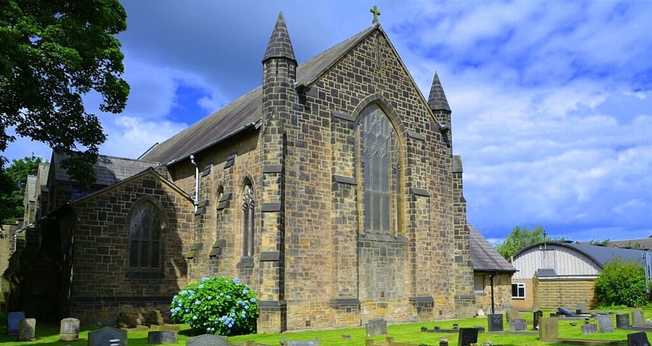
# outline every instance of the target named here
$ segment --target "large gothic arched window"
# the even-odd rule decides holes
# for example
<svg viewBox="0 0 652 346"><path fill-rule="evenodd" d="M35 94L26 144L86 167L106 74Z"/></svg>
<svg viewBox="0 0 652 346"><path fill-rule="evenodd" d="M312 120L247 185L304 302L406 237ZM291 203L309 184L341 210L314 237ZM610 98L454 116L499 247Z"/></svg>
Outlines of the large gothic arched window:
<svg viewBox="0 0 652 346"><path fill-rule="evenodd" d="M365 233L388 234L395 234L397 230L397 222L398 172L399 168L398 161L398 145L396 131L383 110L377 105L373 104L362 112L358 126L359 136L359 154L361 158L360 166L362 182L363 206L363 225Z"/></svg>
<svg viewBox="0 0 652 346"><path fill-rule="evenodd" d="M136 204L131 208L134 208L130 214L130 250L129 265L131 268L152 269L156 269L161 267L161 240L163 225L161 214L159 208L151 202L145 201L146 202Z"/></svg>

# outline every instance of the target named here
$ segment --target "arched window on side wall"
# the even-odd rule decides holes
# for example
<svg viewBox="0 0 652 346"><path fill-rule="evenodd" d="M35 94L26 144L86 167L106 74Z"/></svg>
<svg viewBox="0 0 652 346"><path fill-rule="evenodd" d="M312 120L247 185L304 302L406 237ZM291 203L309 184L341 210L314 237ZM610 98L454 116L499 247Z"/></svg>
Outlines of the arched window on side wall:
<svg viewBox="0 0 652 346"><path fill-rule="evenodd" d="M159 208L153 203L149 201L136 204L131 208L135 208L130 214L130 244L129 267L135 269L157 269L161 267L161 257L162 253L161 248L162 244L161 240L163 228L163 222Z"/></svg>
<svg viewBox="0 0 652 346"><path fill-rule="evenodd" d="M396 234L397 228L397 221L399 177L398 142L395 129L384 111L377 104L373 104L362 111L358 126L360 166L361 173L358 177L362 178L363 225L365 233L386 234Z"/></svg>
<svg viewBox="0 0 652 346"><path fill-rule="evenodd" d="M243 211L243 257L252 257L254 253L254 208L255 206L253 189L250 181L246 179L243 189L243 203L242 207Z"/></svg>

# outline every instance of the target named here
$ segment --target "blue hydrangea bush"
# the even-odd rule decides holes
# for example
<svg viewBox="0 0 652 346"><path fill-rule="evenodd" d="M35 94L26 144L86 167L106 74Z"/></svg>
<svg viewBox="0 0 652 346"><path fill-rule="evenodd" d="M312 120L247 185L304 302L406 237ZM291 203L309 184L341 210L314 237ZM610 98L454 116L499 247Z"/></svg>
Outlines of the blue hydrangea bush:
<svg viewBox="0 0 652 346"><path fill-rule="evenodd" d="M200 282L194 283L186 287L173 297L170 307L171 316L174 323L187 323L194 335L204 334L229 335L251 334L256 332L256 322L258 315L257 301L254 293L249 286L241 282L238 278L232 279L224 277L215 277L211 278L203 278Z"/></svg>

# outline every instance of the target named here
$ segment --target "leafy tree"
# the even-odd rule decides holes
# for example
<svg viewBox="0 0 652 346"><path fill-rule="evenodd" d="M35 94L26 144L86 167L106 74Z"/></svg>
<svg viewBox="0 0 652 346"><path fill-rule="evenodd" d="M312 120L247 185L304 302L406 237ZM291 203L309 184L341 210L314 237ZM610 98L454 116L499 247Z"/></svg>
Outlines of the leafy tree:
<svg viewBox="0 0 652 346"><path fill-rule="evenodd" d="M552 238L548 236L542 226L538 226L533 229L526 227L516 226L511 232L504 242L497 244L496 249L504 258L508 259L520 250L529 245L530 245L545 241L563 241L564 237L558 237Z"/></svg>
<svg viewBox="0 0 652 346"><path fill-rule="evenodd" d="M598 245L602 246L607 247L609 246L611 242L609 239L601 240L592 239L589 243L593 245Z"/></svg>
<svg viewBox="0 0 652 346"><path fill-rule="evenodd" d="M9 143L16 139L6 131L13 127L17 135L46 143L58 153L66 154L61 166L67 169L69 176L85 187L91 186L95 179L92 167L98 156L98 147L106 138L98 118L93 114L87 113L81 97L93 90L104 98L98 109L104 112L119 113L124 109L129 91L129 85L120 77L124 71L123 56L120 43L114 35L126 29L126 12L118 0L2 0L0 4L0 87L0 151L4 151ZM6 158L0 156L0 163L6 162Z"/></svg>
<svg viewBox="0 0 652 346"><path fill-rule="evenodd" d="M14 221L19 218L23 217L24 211L23 201L25 193L26 183L28 175L36 175L39 165L42 161L42 158L33 156L17 160L13 160L9 167L5 169L0 167L0 221Z"/></svg>
<svg viewBox="0 0 652 346"><path fill-rule="evenodd" d="M601 306L613 306L624 305L628 307L641 307L645 306L647 299L645 280L645 272L641 263L632 261L626 261L616 257L611 261L607 262L595 282L594 290L598 301Z"/></svg>

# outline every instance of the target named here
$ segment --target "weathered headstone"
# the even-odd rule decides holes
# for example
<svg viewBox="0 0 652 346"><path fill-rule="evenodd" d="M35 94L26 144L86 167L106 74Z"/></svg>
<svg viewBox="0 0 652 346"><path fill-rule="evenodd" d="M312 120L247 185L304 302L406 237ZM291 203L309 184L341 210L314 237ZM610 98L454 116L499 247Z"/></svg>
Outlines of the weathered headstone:
<svg viewBox="0 0 652 346"><path fill-rule="evenodd" d="M651 345L647 338L646 332L641 331L641 332L634 333L628 334L627 338L628 346L649 346Z"/></svg>
<svg viewBox="0 0 652 346"><path fill-rule="evenodd" d="M17 312L9 312L7 316L7 327L8 325L7 334L10 335L14 335L18 334L19 328L19 324L20 320L25 318L25 314L24 311L19 311Z"/></svg>
<svg viewBox="0 0 652 346"><path fill-rule="evenodd" d="M581 314L585 313L588 309L587 308L587 304L585 303L578 303L576 306L576 314Z"/></svg>
<svg viewBox="0 0 652 346"><path fill-rule="evenodd" d="M507 320L510 321L518 319L522 319L521 315L520 314L517 310L513 309L509 309L507 312Z"/></svg>
<svg viewBox="0 0 652 346"><path fill-rule="evenodd" d="M478 330L479 329L473 328L461 328L459 329L458 340L458 345L461 346L471 346L471 344L477 344Z"/></svg>
<svg viewBox="0 0 652 346"><path fill-rule="evenodd" d="M366 334L368 337L373 336L379 335L383 335L387 334L387 323L384 319L380 318L376 319L371 319L365 324L366 330Z"/></svg>
<svg viewBox="0 0 652 346"><path fill-rule="evenodd" d="M173 331L149 331L148 334L148 344L174 344L178 343L177 332Z"/></svg>
<svg viewBox="0 0 652 346"><path fill-rule="evenodd" d="M524 319L515 319L509 321L509 326L510 332L523 331L527 329L527 327L526 323Z"/></svg>
<svg viewBox="0 0 652 346"><path fill-rule="evenodd" d="M537 310L533 312L533 324L532 329L534 330L538 330L539 328L539 324L541 320L543 317L543 313L541 310Z"/></svg>
<svg viewBox="0 0 652 346"><path fill-rule="evenodd" d="M141 313L135 312L120 312L116 319L116 323L119 328L134 328L138 326L138 325L142 325L143 317Z"/></svg>
<svg viewBox="0 0 652 346"><path fill-rule="evenodd" d="M582 324L581 327L581 334L596 334L597 332L597 324Z"/></svg>
<svg viewBox="0 0 652 346"><path fill-rule="evenodd" d="M558 317L551 317L549 318L542 318L540 321L539 337L541 341L550 342L557 342L558 338Z"/></svg>
<svg viewBox="0 0 652 346"><path fill-rule="evenodd" d="M31 341L36 340L36 318L24 318L19 321L18 341Z"/></svg>
<svg viewBox="0 0 652 346"><path fill-rule="evenodd" d="M186 341L186 346L228 346L227 336L219 336L211 334L204 334L199 336L188 338Z"/></svg>
<svg viewBox="0 0 652 346"><path fill-rule="evenodd" d="M501 314L489 314L488 317L488 331L491 332L499 331L503 331L504 327L503 326L503 315Z"/></svg>
<svg viewBox="0 0 652 346"><path fill-rule="evenodd" d="M150 312L149 312L146 317L146 324L149 325L159 325L157 326L164 325L164 323L163 318L161 313L160 310L154 310Z"/></svg>
<svg viewBox="0 0 652 346"><path fill-rule="evenodd" d="M644 319L643 310L635 309L637 310L632 310L632 322L633 326L638 326L643 325L644 321Z"/></svg>
<svg viewBox="0 0 652 346"><path fill-rule="evenodd" d="M108 346L112 345L123 346L127 346L127 331L110 327L105 327L98 330L93 331L88 333L88 339L87 346Z"/></svg>
<svg viewBox="0 0 652 346"><path fill-rule="evenodd" d="M610 316L608 315L597 315L596 319L598 323L599 331L601 333L610 333L615 331L613 322Z"/></svg>
<svg viewBox="0 0 652 346"><path fill-rule="evenodd" d="M279 341L282 346L319 346L321 342L319 339L311 340L288 340L284 339Z"/></svg>
<svg viewBox="0 0 652 346"><path fill-rule="evenodd" d="M625 313L618 313L620 314L616 314L616 328L621 329L626 329L630 327L629 322L629 314Z"/></svg>
<svg viewBox="0 0 652 346"><path fill-rule="evenodd" d="M61 320L60 327L60 341L75 341L79 339L80 321L75 318L66 318Z"/></svg>

